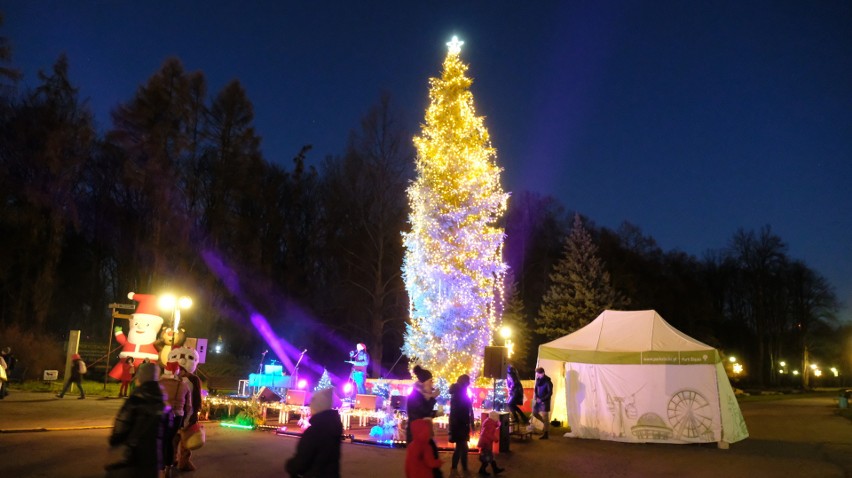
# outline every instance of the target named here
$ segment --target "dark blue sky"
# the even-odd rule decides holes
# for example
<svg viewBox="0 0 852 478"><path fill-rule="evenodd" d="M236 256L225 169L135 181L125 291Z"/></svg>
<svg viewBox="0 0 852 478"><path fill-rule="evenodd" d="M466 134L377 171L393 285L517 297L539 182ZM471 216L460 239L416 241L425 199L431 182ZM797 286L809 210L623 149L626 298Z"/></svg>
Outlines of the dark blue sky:
<svg viewBox="0 0 852 478"><path fill-rule="evenodd" d="M348 133L386 89L415 131L428 102L428 77L439 75L448 40L456 33L465 43L461 54L470 67L478 113L486 116L507 191L530 190L558 197L568 209L581 211L600 225L615 228L624 220L637 224L666 250L677 249L700 256L705 250L723 248L738 228L758 230L766 224L788 244L790 256L803 260L833 283L842 301L852 302L852 2L670 1L596 2L542 1L340 1L27 1L0 2L7 21L0 33L12 40L15 65L25 72L25 86L37 85L36 71L49 68L62 51L69 56L72 80L88 99L102 129L109 126L108 111L131 96L171 56L179 56L188 71L203 70L212 95L233 78L241 80L254 104L265 157L287 166L303 144L314 144L311 160L342 152ZM852 321L850 307L842 315Z"/></svg>

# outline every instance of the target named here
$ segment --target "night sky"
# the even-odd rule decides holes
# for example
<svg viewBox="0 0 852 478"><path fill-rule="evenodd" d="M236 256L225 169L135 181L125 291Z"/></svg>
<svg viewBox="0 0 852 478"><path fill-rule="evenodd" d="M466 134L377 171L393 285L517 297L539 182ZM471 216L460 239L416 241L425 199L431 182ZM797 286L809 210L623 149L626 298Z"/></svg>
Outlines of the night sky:
<svg viewBox="0 0 852 478"><path fill-rule="evenodd" d="M0 2L6 21L0 32L13 44L13 65L24 71L24 86L36 86L38 69L48 70L63 51L69 58L71 80L89 100L100 129L109 128L109 111L126 100L171 56L179 57L188 71L203 70L212 96L232 79L240 79L254 105L265 158L288 168L302 145L313 144L312 163L343 152L347 136L384 90L389 92L414 135L428 102L428 77L439 75L447 43L454 34L464 41L461 58L469 64L478 114L485 115L508 191L529 190L558 197L567 208L587 215L598 225L615 229L625 220L639 226L665 250L681 250L700 257L706 250L724 248L738 228L757 231L766 224L789 245L789 256L804 261L832 282L841 301L852 302L852 2L670 1L595 2L555 1L317 1L26 1ZM852 321L852 308L846 307L841 316Z"/></svg>

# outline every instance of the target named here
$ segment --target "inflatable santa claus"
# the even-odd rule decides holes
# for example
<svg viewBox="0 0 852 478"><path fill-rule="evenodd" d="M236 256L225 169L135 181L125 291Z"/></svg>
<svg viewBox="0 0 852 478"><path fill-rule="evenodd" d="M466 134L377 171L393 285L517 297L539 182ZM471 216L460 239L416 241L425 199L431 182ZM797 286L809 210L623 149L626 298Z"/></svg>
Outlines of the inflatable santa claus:
<svg viewBox="0 0 852 478"><path fill-rule="evenodd" d="M109 376L120 380L122 373L121 364L128 357L132 357L134 361L134 366L138 367L145 358L153 363L157 363L159 354L155 344L159 332L163 323L163 318L157 314L157 296L149 294L139 294L132 292L128 294L128 298L140 302L130 320L130 330L126 337L121 327L115 326L115 337L117 342L122 345L122 350L119 355L121 359L117 365L110 371Z"/></svg>

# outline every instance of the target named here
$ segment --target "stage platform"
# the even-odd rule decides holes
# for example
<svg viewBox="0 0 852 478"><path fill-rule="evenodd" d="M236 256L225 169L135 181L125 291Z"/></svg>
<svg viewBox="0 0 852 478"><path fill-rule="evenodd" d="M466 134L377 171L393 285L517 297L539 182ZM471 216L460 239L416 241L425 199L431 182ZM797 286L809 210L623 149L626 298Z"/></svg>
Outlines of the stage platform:
<svg viewBox="0 0 852 478"><path fill-rule="evenodd" d="M361 425L355 420L348 429L344 429L343 436L344 441L355 443L396 448L405 448L405 431L400 429L396 436L391 437L387 435L377 436L371 433L379 422L372 422ZM303 432L298 417L285 423L270 421L261 428L272 431L279 435L300 437ZM455 444L449 442L448 430L446 424L445 417L438 417L434 424L434 439L440 451L453 452ZM525 430L515 430L510 427L509 441L525 441L531 439L532 433ZM469 444L470 454L479 454L476 444L478 440L478 424ZM494 452L499 453L499 447L495 447Z"/></svg>

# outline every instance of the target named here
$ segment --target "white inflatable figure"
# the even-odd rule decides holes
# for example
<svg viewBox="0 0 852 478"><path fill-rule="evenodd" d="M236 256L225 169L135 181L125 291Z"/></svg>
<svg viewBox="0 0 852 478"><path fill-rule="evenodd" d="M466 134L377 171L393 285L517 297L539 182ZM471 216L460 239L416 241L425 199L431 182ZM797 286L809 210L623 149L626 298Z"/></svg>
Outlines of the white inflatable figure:
<svg viewBox="0 0 852 478"><path fill-rule="evenodd" d="M155 344L159 332L163 323L163 318L157 314L157 296L148 294L139 294L132 292L128 294L128 298L139 302L138 306L131 316L129 332L126 337L123 329L117 325L114 330L116 341L123 346L119 355L121 359L108 375L120 381L122 374L122 362L131 356L134 360L134 366L138 367L145 358L155 364L159 356Z"/></svg>
<svg viewBox="0 0 852 478"><path fill-rule="evenodd" d="M179 347L171 349L167 362L176 362L186 371L194 374L198 364L198 354L196 350L188 347Z"/></svg>

